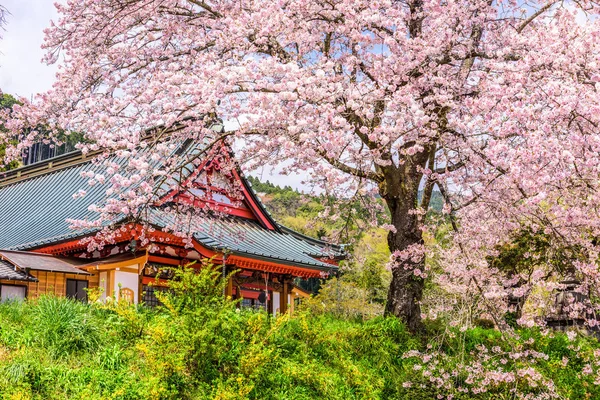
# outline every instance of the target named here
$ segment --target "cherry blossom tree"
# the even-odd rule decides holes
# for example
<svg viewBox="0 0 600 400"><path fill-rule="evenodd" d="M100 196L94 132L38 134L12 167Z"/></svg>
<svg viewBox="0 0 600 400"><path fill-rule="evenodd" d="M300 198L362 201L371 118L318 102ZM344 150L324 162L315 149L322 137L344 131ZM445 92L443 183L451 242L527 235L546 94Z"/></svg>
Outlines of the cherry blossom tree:
<svg viewBox="0 0 600 400"><path fill-rule="evenodd" d="M598 97L600 34L597 2L586 0L469 0L432 1L428 0L244 0L71 0L57 6L61 16L46 32L47 63L62 61L53 89L15 111L20 117L7 122L14 133L39 123L85 133L89 142L82 150L121 151L140 172L136 179L152 179L170 172L153 170L149 157L137 153L146 129L159 125L176 132L177 139L214 140L215 133L205 127L212 118L238 122L237 130L221 134L243 142L237 158L251 166L285 164L285 172L303 172L315 183L342 196L381 196L390 211L388 242L392 254L393 277L385 310L405 320L412 331L421 329L421 302L427 270L424 262L423 217L436 185L447 198L446 211L454 214L457 246L448 252L447 270L485 292L491 279L484 256L522 224L554 233L564 240L586 241L590 253L597 226L600 103ZM113 207L134 213L154 195L138 186ZM170 143L156 141L153 158L169 157ZM37 139L34 131L7 155L14 156ZM136 184L115 174L105 178L118 187ZM592 262L579 265L588 277L594 274Z"/></svg>

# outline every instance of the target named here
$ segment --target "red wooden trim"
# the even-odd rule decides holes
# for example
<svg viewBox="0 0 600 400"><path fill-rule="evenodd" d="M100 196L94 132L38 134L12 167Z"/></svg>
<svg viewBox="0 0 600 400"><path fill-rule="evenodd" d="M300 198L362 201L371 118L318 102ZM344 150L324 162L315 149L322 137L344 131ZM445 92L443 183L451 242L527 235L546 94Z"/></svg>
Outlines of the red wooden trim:
<svg viewBox="0 0 600 400"><path fill-rule="evenodd" d="M258 219L256 210L252 207L248 209L232 206L209 199L201 199L184 192L188 185L225 195L230 198L229 194L223 189L204 184L189 185L205 170L207 164L215 161L217 151L213 150L207 155L205 159L196 169L181 185L181 187L173 190L158 201L156 205L161 205L169 201L184 200L186 204L201 208L206 207L205 203L217 211L226 213L232 215L250 219ZM233 201L238 201L241 203L247 203L252 201L236 171L234 169L232 176L242 188L242 192L245 198L239 199L230 199ZM221 155L230 161L227 152L220 148Z"/></svg>
<svg viewBox="0 0 600 400"><path fill-rule="evenodd" d="M339 266L339 260L333 259L335 258L325 257L321 257L316 259L322 262L335 266Z"/></svg>
<svg viewBox="0 0 600 400"><path fill-rule="evenodd" d="M181 265L181 260L179 259L170 258L166 257L158 256L150 254L148 260L148 262L160 263L161 264L177 266Z"/></svg>
<svg viewBox="0 0 600 400"><path fill-rule="evenodd" d="M83 249L88 246L81 243L82 238L57 244L51 245L36 249L32 250L34 252L46 254L59 255L63 253L71 252L76 250Z"/></svg>
<svg viewBox="0 0 600 400"><path fill-rule="evenodd" d="M169 285L169 281L164 279L157 279L153 277L142 277L142 283L143 285L147 285L152 284L152 286L168 287Z"/></svg>
<svg viewBox="0 0 600 400"><path fill-rule="evenodd" d="M264 226L270 230L275 230L275 227L270 223L269 219L263 212L259 206L255 201L243 183L238 171L234 170L232 171L238 182L241 186L246 200L250 206L250 207L260 222L262 222Z"/></svg>
<svg viewBox="0 0 600 400"><path fill-rule="evenodd" d="M243 268L258 270L269 272L291 275L304 278L310 278L314 277L318 278L327 276L328 272L285 265L265 261L261 261L249 258L238 256L228 256L227 262Z"/></svg>
<svg viewBox="0 0 600 400"><path fill-rule="evenodd" d="M203 161L189 177L183 182L181 186L185 187L187 183L191 181L196 178L210 160L211 154L208 154ZM161 205L171 200L179 193L181 193L181 189L175 189L164 196L156 202L156 205Z"/></svg>
<svg viewBox="0 0 600 400"><path fill-rule="evenodd" d="M215 262L220 261L218 262L222 261L221 253L218 253L214 251L208 249L202 245L196 240L195 239L191 242L193 242L194 249L203 256L207 258L211 258L214 257Z"/></svg>
<svg viewBox="0 0 600 400"><path fill-rule="evenodd" d="M242 298L247 299L258 299L259 296L261 292L260 291L256 291L246 290L242 289L241 292ZM270 295L268 292L267 294L267 300L272 300L270 299Z"/></svg>
<svg viewBox="0 0 600 400"><path fill-rule="evenodd" d="M201 199L195 198L186 194L179 194L174 197L174 200L181 200L184 204L198 208L203 208L208 207L212 210L232 215L250 219L256 219L256 217L250 208L241 208L210 200Z"/></svg>
<svg viewBox="0 0 600 400"><path fill-rule="evenodd" d="M95 236L95 233L84 237L56 244L51 244L32 250L34 252L46 254L58 255L80 251L85 251L88 245L81 240ZM183 239L170 233L157 230L151 232L145 232L146 236L153 242L157 244L161 244L181 247L185 246ZM115 234L115 242L110 244L116 244L130 241L134 238L139 239L141 232L145 229L141 224L128 224L125 231L120 231Z"/></svg>

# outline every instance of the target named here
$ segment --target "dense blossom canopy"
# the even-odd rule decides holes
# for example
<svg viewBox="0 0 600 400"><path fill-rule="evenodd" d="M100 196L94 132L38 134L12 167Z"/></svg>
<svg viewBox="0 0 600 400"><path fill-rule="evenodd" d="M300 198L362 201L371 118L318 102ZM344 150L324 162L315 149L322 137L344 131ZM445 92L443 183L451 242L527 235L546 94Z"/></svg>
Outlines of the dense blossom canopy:
<svg viewBox="0 0 600 400"><path fill-rule="evenodd" d="M172 152L179 140L191 138L211 143L221 136L235 136L245 143L237 158L252 165L286 163L286 172L303 171L330 191L363 196L380 194L392 210L390 245L394 252L396 268L404 268L418 280L428 275L422 262L422 210L416 200L419 187L427 194L436 184L449 199L445 210L455 215L455 245L443 251L444 283L458 293L483 293L489 313L507 293L506 275L488 265L488 255L523 227L552 236L558 247L578 249L571 266L592 297L598 293L597 242L600 232L598 177L600 166L600 82L600 7L594 1L503 0L445 1L339 0L333 1L72 0L57 6L62 17L46 31L47 63L62 61L54 87L30 104L16 108L6 125L15 133L31 132L6 153L14 158L40 137L40 126L86 133L85 151L118 151L130 158L129 167L138 172L128 178L111 165L106 176L90 176L91 183L110 181L112 201L98 205L102 220L80 222L77 226L99 225L117 214L137 214L158 198L151 182L172 174L179 162ZM217 135L206 127L217 118L240 125L236 131ZM527 290L549 279L544 266L527 278ZM151 141L143 141L147 129L162 125Z"/></svg>

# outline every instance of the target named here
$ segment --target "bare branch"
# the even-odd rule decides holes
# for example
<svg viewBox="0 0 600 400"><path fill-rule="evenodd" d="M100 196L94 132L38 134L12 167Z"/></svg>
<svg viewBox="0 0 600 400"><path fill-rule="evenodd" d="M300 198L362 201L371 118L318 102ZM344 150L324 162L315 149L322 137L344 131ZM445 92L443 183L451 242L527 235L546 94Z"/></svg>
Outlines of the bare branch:
<svg viewBox="0 0 600 400"><path fill-rule="evenodd" d="M376 182L382 182L384 178L381 175L371 171L365 171L348 165L334 158L329 156L323 149L316 149L317 154L334 167L342 171L351 175Z"/></svg>
<svg viewBox="0 0 600 400"><path fill-rule="evenodd" d="M442 174L456 171L461 168L465 166L465 162L464 161L460 161L459 163L435 169L435 170L432 171L437 174Z"/></svg>
<svg viewBox="0 0 600 400"><path fill-rule="evenodd" d="M216 11L211 7L203 1L199 0L188 0L188 2L189 2L200 7L212 15L217 18L222 18L222 14Z"/></svg>
<svg viewBox="0 0 600 400"><path fill-rule="evenodd" d="M559 2L558 0L556 1L552 1L547 4L534 13L528 18L517 28L517 32L520 33L533 21L539 16L547 11L553 6Z"/></svg>

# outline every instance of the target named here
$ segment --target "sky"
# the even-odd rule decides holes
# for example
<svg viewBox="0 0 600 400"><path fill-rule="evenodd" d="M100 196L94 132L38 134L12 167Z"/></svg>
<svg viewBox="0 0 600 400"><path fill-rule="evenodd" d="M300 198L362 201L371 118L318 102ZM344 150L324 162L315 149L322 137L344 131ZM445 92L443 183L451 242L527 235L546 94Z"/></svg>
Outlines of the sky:
<svg viewBox="0 0 600 400"><path fill-rule="evenodd" d="M9 12L5 29L2 33L3 38L0 42L0 90L5 93L31 98L35 94L43 92L51 88L56 70L56 66L49 66L41 62L44 53L41 47L44 37L43 30L50 25L50 20L55 20L59 17L54 6L55 0L0 0L0 2ZM289 185L300 190L306 189L301 183L303 176L280 176L278 171L263 170L265 171L255 171L251 174L279 185ZM236 124L226 123L226 127L232 127Z"/></svg>
<svg viewBox="0 0 600 400"><path fill-rule="evenodd" d="M48 66L41 63L43 52L40 47L43 42L43 30L48 27L51 19L57 19L57 14L54 7L54 0L0 0L0 2L10 13L7 17L7 24L3 33L3 38L0 42L0 89L4 92L30 98L33 94L43 92L51 87L56 69L54 66Z"/></svg>

